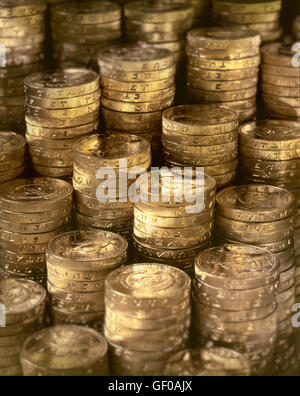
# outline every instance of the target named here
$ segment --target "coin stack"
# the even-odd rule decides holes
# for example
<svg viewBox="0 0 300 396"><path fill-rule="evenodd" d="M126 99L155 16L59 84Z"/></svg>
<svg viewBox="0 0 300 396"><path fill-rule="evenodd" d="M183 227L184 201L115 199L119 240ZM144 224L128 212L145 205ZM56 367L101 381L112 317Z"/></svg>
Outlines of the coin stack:
<svg viewBox="0 0 300 396"><path fill-rule="evenodd" d="M22 375L22 370L20 360L20 354L22 346L27 337L42 328L45 324L46 291L41 286L34 282L26 280L15 279L0 280L0 306L5 309L4 313L5 327L0 326L0 376L18 376Z"/></svg>
<svg viewBox="0 0 300 396"><path fill-rule="evenodd" d="M296 65L294 65L293 58L296 54L292 49L293 44L273 43L262 46L262 83L261 87L265 108L270 115L279 118L300 120L300 104L299 97L300 93L299 80L299 73L298 60L296 60Z"/></svg>
<svg viewBox="0 0 300 396"><path fill-rule="evenodd" d="M104 310L104 286L105 280L109 273L126 262L128 245L126 240L120 236L106 231L75 231L63 234L52 239L49 243L46 256L47 258L48 289L51 314L54 324L69 324L88 325L97 328L103 324Z"/></svg>
<svg viewBox="0 0 300 396"><path fill-rule="evenodd" d="M29 148L29 152L34 171L40 175L48 177L68 178L72 176L73 171L72 150L75 143L78 138L96 131L99 127L100 105L99 75L92 71L75 68L71 69L57 70L32 74L25 79L25 94L27 131L26 136Z"/></svg>
<svg viewBox="0 0 300 396"><path fill-rule="evenodd" d="M278 314L278 337L276 343L274 363L274 369L279 372L286 370L288 365L292 363L292 357L295 347L293 342L292 313L292 307L295 301L295 262L293 245L295 201L294 196L287 191L276 187L258 184L227 188L217 194L217 211L216 222L222 241L229 242L251 244L266 249L274 254L280 263L280 273L279 286L277 292Z"/></svg>
<svg viewBox="0 0 300 396"><path fill-rule="evenodd" d="M216 105L186 105L176 107L166 110L163 114L163 143L165 159L169 166L183 166L203 167L206 174L215 178L218 189L234 183L238 161L238 134L237 130L238 124L236 113L233 110Z"/></svg>
<svg viewBox="0 0 300 396"><path fill-rule="evenodd" d="M134 44L107 49L99 54L99 62L101 78L102 96L102 114L105 124L105 128L108 133L124 133L136 134L152 142L153 151L157 151L161 137L161 125L162 111L173 104L175 92L175 70L174 61L169 51L145 45L138 45Z"/></svg>
<svg viewBox="0 0 300 396"><path fill-rule="evenodd" d="M260 62L260 36L255 32L249 29L241 27L222 27L218 28L197 29L190 31L187 37L187 45L186 49L187 59L187 95L190 101L194 103L208 103L217 102L235 110L237 112L240 121L245 121L253 118L256 113L256 99L258 76L258 69Z"/></svg>
<svg viewBox="0 0 300 396"><path fill-rule="evenodd" d="M171 377L183 376L192 377L200 376L201 377L210 377L215 376L219 377L234 376L249 376L251 371L249 360L242 354L230 349L218 347L209 347L207 348L198 348L180 351L169 359L166 366L164 374Z"/></svg>
<svg viewBox="0 0 300 396"><path fill-rule="evenodd" d="M162 375L166 362L170 356L188 346L191 315L190 298L190 279L184 272L168 266L157 264L137 264L118 269L109 275L106 281L105 294L105 336L110 346L110 357L112 374L120 376L141 376Z"/></svg>
<svg viewBox="0 0 300 396"><path fill-rule="evenodd" d="M72 207L72 187L69 183L60 180L44 178L36 178L34 179L18 179L5 183L1 186L0 197L0 236L0 270L8 276L23 277L43 284L46 280L46 261L45 252L48 241L67 227L71 219Z"/></svg>
<svg viewBox="0 0 300 396"><path fill-rule="evenodd" d="M21 360L24 376L33 377L49 377L60 376L64 377L91 376L109 376L108 347L105 338L94 330L79 326L74 326L66 325L46 328L34 334L26 340L21 353Z"/></svg>
<svg viewBox="0 0 300 396"><path fill-rule="evenodd" d="M213 14L215 21L222 25L231 26L245 26L256 31L260 34L263 43L273 42L279 40L282 35L283 31L280 25L280 13L282 6L282 0L243 0L239 1L231 0L213 0Z"/></svg>
<svg viewBox="0 0 300 396"><path fill-rule="evenodd" d="M26 141L22 136L13 132L0 132L0 184L16 178L20 176L24 172L25 168Z"/></svg>
<svg viewBox="0 0 300 396"><path fill-rule="evenodd" d="M46 5L43 1L33 0L6 0L1 2L0 7L0 113L1 117L0 130L12 130L17 132L24 133L24 92L23 85L24 77L32 72L42 69L43 65L45 33L45 15Z"/></svg>
<svg viewBox="0 0 300 396"><path fill-rule="evenodd" d="M135 170L139 168L138 172L147 171L151 165L151 147L147 141L135 135L113 134L109 136L101 135L93 135L89 137L83 138L76 143L73 153L74 165L73 184L76 194L76 218L79 225L84 228L104 229L118 233L130 239L132 235L133 217L133 202L128 199L129 186L136 181L137 176Z"/></svg>
<svg viewBox="0 0 300 396"><path fill-rule="evenodd" d="M57 66L61 68L70 67L86 66L97 70L97 54L100 49L110 46L119 42L121 38L121 20L122 14L120 5L105 1L89 0L79 1L75 1L57 5L51 8L51 19L54 56Z"/></svg>
<svg viewBox="0 0 300 396"><path fill-rule="evenodd" d="M277 331L277 314L276 293L279 276L279 263L275 256L266 250L246 245L230 244L206 250L196 258L195 267L196 276L193 285L193 330L198 343L204 345L208 342L213 342L217 345L229 347L243 354L249 359L251 367L251 375L264 375L270 372L272 363Z"/></svg>

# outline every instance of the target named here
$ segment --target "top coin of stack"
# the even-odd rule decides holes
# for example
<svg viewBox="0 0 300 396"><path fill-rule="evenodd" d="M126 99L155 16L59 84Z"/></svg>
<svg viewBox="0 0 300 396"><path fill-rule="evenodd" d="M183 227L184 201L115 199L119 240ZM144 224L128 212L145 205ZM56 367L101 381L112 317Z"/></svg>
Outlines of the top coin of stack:
<svg viewBox="0 0 300 396"><path fill-rule="evenodd" d="M223 28L217 28L197 29L190 31L187 37L187 45L186 49L187 57L187 93L190 100L194 103L206 103L217 102L233 109L237 112L240 121L244 121L253 118L256 112L256 99L258 75L258 69L260 62L260 39L259 34L249 29L241 27L225 27Z"/></svg>
<svg viewBox="0 0 300 396"><path fill-rule="evenodd" d="M231 0L213 0L213 15L216 21L223 25L229 26L234 25L238 25L245 26L256 31L260 34L263 43L272 42L279 40L283 31L280 26L280 13L282 5L282 0L243 0L239 1Z"/></svg>
<svg viewBox="0 0 300 396"><path fill-rule="evenodd" d="M79 2L75 1L51 7L51 14L52 32L54 51L54 57L58 67L65 68L65 67L88 66L97 69L97 57L98 51L102 48L119 42L121 38L121 6L107 1L88 0Z"/></svg>
<svg viewBox="0 0 300 396"><path fill-rule="evenodd" d="M100 94L98 74L92 71L75 68L71 69L57 70L32 74L25 79L25 95L27 132L26 136L29 147L29 152L34 169L39 175L50 177L67 177L72 176L73 171L72 150L75 143L78 138L96 131L99 125Z"/></svg>
<svg viewBox="0 0 300 396"><path fill-rule="evenodd" d="M26 340L21 353L21 360L24 376L105 376L109 375L108 353L108 347L105 338L94 330L78 326L69 326L55 326L44 329L34 334Z"/></svg>
<svg viewBox="0 0 300 396"><path fill-rule="evenodd" d="M13 132L0 132L0 183L8 181L14 179L18 177L24 172L25 168L26 141L22 136Z"/></svg>

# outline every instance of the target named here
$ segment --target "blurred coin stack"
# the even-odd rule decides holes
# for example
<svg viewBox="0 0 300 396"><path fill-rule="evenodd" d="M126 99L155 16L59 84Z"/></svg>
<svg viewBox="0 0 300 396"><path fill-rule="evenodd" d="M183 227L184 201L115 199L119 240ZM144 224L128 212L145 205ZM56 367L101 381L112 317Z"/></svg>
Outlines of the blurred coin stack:
<svg viewBox="0 0 300 396"><path fill-rule="evenodd" d="M258 76L260 61L260 36L252 30L241 27L222 27L218 28L196 29L188 32L186 49L187 59L187 95L189 100L194 103L208 103L217 102L236 111L240 121L252 119L256 113L256 100Z"/></svg>
<svg viewBox="0 0 300 396"><path fill-rule="evenodd" d="M295 40L299 40L300 38L300 15L299 15L294 19L293 24L293 37Z"/></svg>
<svg viewBox="0 0 300 396"><path fill-rule="evenodd" d="M278 333L274 361L274 370L280 372L287 370L288 366L293 364L293 358L294 349L292 319L292 307L295 301L295 262L293 245L294 229L295 198L287 191L273 186L255 184L228 188L217 194L217 207L216 226L223 242L245 243L266 249L274 254L280 263L280 273L279 286L277 292L278 314Z"/></svg>
<svg viewBox="0 0 300 396"><path fill-rule="evenodd" d="M22 136L13 132L0 132L0 183L9 181L18 177L23 173L25 169L26 141Z"/></svg>
<svg viewBox="0 0 300 396"><path fill-rule="evenodd" d="M137 261L158 262L179 268L192 276L194 269L194 259L198 253L209 246L211 242L214 217L216 186L215 180L202 173L200 178L192 177L185 173L183 181L181 173L176 170L162 176L159 171L144 176L144 180L139 183L141 198L135 205L134 216L134 245L138 254Z"/></svg>
<svg viewBox="0 0 300 396"><path fill-rule="evenodd" d="M103 229L118 233L131 240L133 223L133 204L128 197L129 187L137 178L136 173L132 174L134 178L129 179L130 174L138 167L140 172L149 170L151 163L151 147L147 141L135 135L113 134L109 136L93 135L89 137L83 138L76 143L73 153L74 165L73 184L76 194L76 221L82 228Z"/></svg>
<svg viewBox="0 0 300 396"><path fill-rule="evenodd" d="M263 43L273 42L279 40L282 35L283 31L280 25L280 13L282 5L282 0L243 0L239 1L231 0L213 0L213 14L215 21L222 25L229 26L245 26L253 30L257 31L260 35Z"/></svg>
<svg viewBox="0 0 300 396"><path fill-rule="evenodd" d="M0 7L0 113L1 117L0 126L0 130L12 130L17 132L24 133L24 93L23 82L25 76L35 71L39 70L43 67L45 32L45 15L46 5L43 1L35 0L6 0L1 2Z"/></svg>
<svg viewBox="0 0 300 396"><path fill-rule="evenodd" d="M102 98L102 114L105 124L105 128L108 133L123 133L136 134L151 142L153 152L157 152L160 146L161 136L161 122L163 110L172 106L175 94L175 66L171 53L167 50L144 45L133 45L113 47L99 53L99 62L101 78Z"/></svg>
<svg viewBox="0 0 300 396"><path fill-rule="evenodd" d="M46 280L46 259L45 254L47 245L49 240L66 229L70 222L72 210L72 186L68 183L60 180L43 178L38 178L34 179L18 179L5 183L1 187L0 198L0 247L0 270L7 276L23 277L44 284Z"/></svg>
<svg viewBox="0 0 300 396"><path fill-rule="evenodd" d="M105 291L105 336L109 344L112 375L125 376L141 376L162 375L166 362L171 355L188 346L190 324L191 318L190 295L190 279L184 272L168 266L157 264L137 264L116 270L107 277Z"/></svg>
<svg viewBox="0 0 300 396"><path fill-rule="evenodd" d="M104 310L104 288L105 280L109 273L126 262L128 245L125 239L118 235L104 231L74 231L57 236L49 242L47 253L47 275L50 310L54 324L69 324L88 325L97 329L102 328L103 324Z"/></svg>
<svg viewBox="0 0 300 396"><path fill-rule="evenodd" d="M203 345L212 341L217 345L225 346L244 354L249 359L252 375L262 375L269 374L271 370L277 333L277 312L276 293L279 276L279 263L274 255L263 249L245 245L233 245L229 244L206 250L196 258L195 267L196 276L193 285L193 331L198 343Z"/></svg>
<svg viewBox="0 0 300 396"><path fill-rule="evenodd" d="M0 280L0 300L1 308L5 309L4 314L5 324L1 320L0 327L0 376L22 376L22 370L20 360L20 354L22 346L27 337L42 328L45 324L46 291L41 286L34 282L26 280L10 279L5 280ZM0 313L0 318L2 318L2 309Z"/></svg>
<svg viewBox="0 0 300 396"><path fill-rule="evenodd" d="M96 132L99 126L100 110L100 100L99 77L97 73L86 69L72 69L57 70L32 74L25 79L25 94L27 131L26 136L33 168L37 174L48 177L70 178L73 172L72 149L78 137Z"/></svg>
<svg viewBox="0 0 300 396"><path fill-rule="evenodd" d="M98 50L120 42L121 36L121 6L107 1L85 0L80 2L75 1L57 5L51 8L51 20L54 56L57 66L61 68L83 66L89 67L98 70L97 61Z"/></svg>
<svg viewBox="0 0 300 396"><path fill-rule="evenodd" d="M206 174L215 178L218 189L229 185L233 183L235 179L238 162L238 134L237 129L238 125L237 116L233 110L216 105L187 105L175 107L167 110L163 113L163 143L165 160L169 166L183 166L203 167Z"/></svg>
<svg viewBox="0 0 300 396"><path fill-rule="evenodd" d="M53 377L58 376L62 377L93 376L105 376L109 375L108 351L108 346L105 338L94 330L79 326L74 326L66 325L46 328L34 334L26 340L21 353L21 360L24 376L37 377Z"/></svg>

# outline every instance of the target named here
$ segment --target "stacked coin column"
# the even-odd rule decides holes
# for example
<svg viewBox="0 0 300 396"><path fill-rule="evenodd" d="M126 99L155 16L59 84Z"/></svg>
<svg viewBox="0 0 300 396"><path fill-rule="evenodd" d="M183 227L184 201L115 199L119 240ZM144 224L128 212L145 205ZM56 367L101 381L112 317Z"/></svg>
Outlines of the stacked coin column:
<svg viewBox="0 0 300 396"><path fill-rule="evenodd" d="M0 132L0 183L9 181L18 177L24 172L25 168L26 141L22 136L13 132Z"/></svg>
<svg viewBox="0 0 300 396"><path fill-rule="evenodd" d="M204 167L205 173L215 178L217 185L217 189L232 184L235 179L238 162L238 135L237 130L238 124L237 117L234 111L217 105L187 105L172 108L163 112L163 143L165 159L168 165L175 166L183 166Z"/></svg>
<svg viewBox="0 0 300 396"><path fill-rule="evenodd" d="M100 100L99 77L97 73L88 70L75 68L30 74L25 80L25 92L27 133L26 138L28 143L30 156L34 171L42 176L64 178L70 178L73 172L72 149L78 137L96 132L99 126L100 110Z"/></svg>
<svg viewBox="0 0 300 396"><path fill-rule="evenodd" d="M0 7L0 113L1 117L0 130L12 130L24 134L24 92L23 85L24 77L29 74L42 68L44 53L45 29L45 17L46 3L30 0L24 4L17 0L8 2L4 2Z"/></svg>
<svg viewBox="0 0 300 396"><path fill-rule="evenodd" d="M190 280L184 272L168 266L156 264L137 264L118 269L107 277L105 291L105 336L110 346L110 356L112 375L118 375L143 376L162 375L166 362L170 356L188 345L191 316L190 297Z"/></svg>
<svg viewBox="0 0 300 396"><path fill-rule="evenodd" d="M125 239L118 235L104 231L75 231L60 235L52 239L49 243L47 251L47 274L50 308L52 319L55 324L79 324L91 326L101 330L103 325L104 309L104 286L105 280L109 273L126 262L128 245Z"/></svg>
<svg viewBox="0 0 300 396"><path fill-rule="evenodd" d="M233 0L213 0L213 14L215 21L222 25L231 26L245 26L256 31L260 34L263 43L273 42L279 40L282 35L283 31L280 25L280 13L282 5L282 0L276 0L265 1L255 0L244 0L237 2Z"/></svg>
<svg viewBox="0 0 300 396"><path fill-rule="evenodd" d="M190 102L195 103L208 103L217 102L233 109L237 112L240 121L252 119L256 113L256 100L258 76L258 69L260 62L260 36L255 32L246 28L218 28L196 29L188 33L186 50L187 56L187 96Z"/></svg>
<svg viewBox="0 0 300 396"><path fill-rule="evenodd" d="M292 307L295 301L295 262L293 245L294 223L294 207L295 199L288 191L275 187L264 185L249 185L245 186L227 188L217 194L217 206L216 227L221 235L221 239L227 242L246 243L269 250L276 256L280 263L280 273L279 286L277 292L278 314L278 334L275 351L274 366L275 371L282 372L288 369L293 362L292 358L294 353L292 318Z"/></svg>
<svg viewBox="0 0 300 396"><path fill-rule="evenodd" d="M97 54L100 49L120 42L121 36L121 18L122 16L121 7L117 4L105 1L88 0L79 2L75 1L70 3L60 4L51 8L52 37L53 39L54 57L58 67L66 67L83 66L90 67L97 70Z"/></svg>
<svg viewBox="0 0 300 396"><path fill-rule="evenodd" d="M275 256L263 249L245 245L225 245L201 252L195 263L195 271L196 275L193 285L193 325L194 335L198 343L204 345L211 340L217 345L227 346L245 354L250 362L252 375L263 375L270 374L272 367L272 362L277 332L277 315L276 292L278 284L279 270L279 264Z"/></svg>
<svg viewBox="0 0 300 396"><path fill-rule="evenodd" d="M1 210L0 213L0 242L1 246L0 255L0 265L1 271L7 276L23 277L44 284L46 280L46 256L45 258L46 247L50 239L65 230L70 223L72 211L72 186L68 183L60 180L43 178L38 178L34 179L17 179L1 186L0 199Z"/></svg>
<svg viewBox="0 0 300 396"><path fill-rule="evenodd" d="M5 324L0 326L0 376L22 376L22 370L20 360L20 354L24 341L32 334L42 328L45 324L46 292L39 284L28 280L9 279L5 280L0 280L0 302L5 309Z"/></svg>

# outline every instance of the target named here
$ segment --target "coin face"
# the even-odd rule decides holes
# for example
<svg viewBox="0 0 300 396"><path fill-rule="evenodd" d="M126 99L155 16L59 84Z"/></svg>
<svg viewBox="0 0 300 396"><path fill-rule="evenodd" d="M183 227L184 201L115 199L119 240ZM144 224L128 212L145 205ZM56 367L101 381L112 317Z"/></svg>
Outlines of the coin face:
<svg viewBox="0 0 300 396"><path fill-rule="evenodd" d="M300 133L298 129L290 127L287 127L278 123L278 126L274 123L267 121L261 121L252 124L254 129L246 128L241 127L241 133L254 138L269 141L279 141L300 139ZM251 124L246 124L249 125Z"/></svg>
<svg viewBox="0 0 300 396"><path fill-rule="evenodd" d="M22 136L13 132L0 132L0 157L2 153L5 153L12 152L20 150L24 148L26 144L26 142Z"/></svg>

